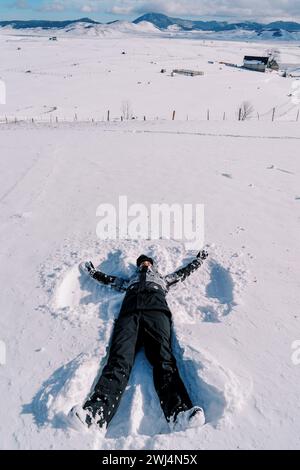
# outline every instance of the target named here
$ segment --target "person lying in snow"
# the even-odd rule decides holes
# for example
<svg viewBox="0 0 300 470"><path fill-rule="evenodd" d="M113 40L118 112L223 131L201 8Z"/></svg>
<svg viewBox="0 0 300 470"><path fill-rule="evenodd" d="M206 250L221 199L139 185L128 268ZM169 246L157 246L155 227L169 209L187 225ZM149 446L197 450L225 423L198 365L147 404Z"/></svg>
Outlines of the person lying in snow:
<svg viewBox="0 0 300 470"><path fill-rule="evenodd" d="M185 267L171 274L163 276L159 273L152 258L142 254L137 260L137 268L135 274L128 280L108 275L96 270L91 262L82 263L79 268L99 282L126 293L118 318L115 322L107 363L91 395L83 405L74 407L70 414L89 427L94 424L105 429L117 411L122 396L128 382L136 354L140 347L144 346L146 356L153 367L154 384L165 417L172 430L180 430L205 424L204 410L199 406L193 406L192 402L181 378L172 351L171 342L172 316L166 300L166 295L170 287L186 278L201 266L208 255L206 251L200 251L194 260Z"/></svg>

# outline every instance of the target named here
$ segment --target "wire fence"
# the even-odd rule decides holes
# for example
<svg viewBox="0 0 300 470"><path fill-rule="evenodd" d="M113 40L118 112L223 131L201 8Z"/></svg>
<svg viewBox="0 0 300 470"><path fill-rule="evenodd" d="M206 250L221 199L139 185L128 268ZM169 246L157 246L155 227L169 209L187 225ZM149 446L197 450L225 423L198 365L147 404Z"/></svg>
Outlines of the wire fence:
<svg viewBox="0 0 300 470"><path fill-rule="evenodd" d="M38 116L34 117L32 116L8 115L0 116L0 124L35 123L46 123L51 125L55 125L61 123L88 123L92 124L104 122L155 121L217 121L249 121L296 122L300 122L300 109L290 109L284 113L280 108L273 108L266 112L261 114L257 112L253 112L241 107L234 113L228 113L225 111L221 113L212 112L210 108L199 117L191 116L188 114L184 115L174 110L170 113L169 117L156 117L144 115L140 117L134 116L129 117L119 116L113 116L109 109L103 117L83 117L76 114L72 117L65 117L58 115Z"/></svg>

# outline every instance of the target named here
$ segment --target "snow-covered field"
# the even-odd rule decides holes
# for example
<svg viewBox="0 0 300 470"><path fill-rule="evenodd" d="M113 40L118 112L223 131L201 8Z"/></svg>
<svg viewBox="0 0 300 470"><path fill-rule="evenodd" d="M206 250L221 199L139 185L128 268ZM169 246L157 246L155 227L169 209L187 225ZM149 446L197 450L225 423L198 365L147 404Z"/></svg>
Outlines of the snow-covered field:
<svg viewBox="0 0 300 470"><path fill-rule="evenodd" d="M10 449L237 449L300 448L300 408L298 396L300 369L292 359L292 345L299 337L300 121L295 122L299 107L297 80L281 78L277 73L261 74L209 64L207 60L241 62L245 53L263 53L270 45L138 37L128 34L120 38L62 38L55 44L42 37L0 36L1 55L0 76L7 85L7 104L0 109L4 122L0 127L0 203L1 257L0 338L7 346L6 365L0 365L0 448ZM204 203L206 213L205 232L210 258L203 268L173 290L168 297L174 320L174 348L180 369L194 402L202 404L206 411L207 423L204 428L171 434L166 425L152 383L151 369L142 351L138 355L130 381L119 409L104 438L94 432L78 433L69 428L66 415L73 405L83 401L105 361L107 346L123 295L97 285L79 274L78 262L90 258L106 272L126 275L133 269L136 256L145 251L154 256L164 273L172 271L192 258L181 243L173 241L101 241L96 238L97 208L103 202L117 203L119 195L127 195L129 203ZM243 100L251 101L261 118L237 123L236 110ZM282 60L287 63L299 64L300 49L295 45L280 45ZM204 77L171 77L169 72L176 67L194 68L205 71ZM128 102L138 120L120 121L122 102ZM45 122L5 124L5 115L32 118ZM112 122L101 122L109 108ZM271 122L273 106L277 109L275 122ZM98 119L97 123L80 122L88 118ZM170 120L174 108L177 112L175 123ZM211 113L211 121L205 121L208 107ZM167 68L167 74L160 74L160 68Z"/></svg>
<svg viewBox="0 0 300 470"><path fill-rule="evenodd" d="M272 109L276 107L276 120L296 120L300 101L300 81L295 78L283 78L276 72L264 74L226 66L219 63L224 61L242 66L244 55L264 55L268 50L276 48L280 50L280 61L300 76L300 49L297 42L289 44L225 42L185 39L159 38L156 34L148 35L121 34L118 29L118 34L111 37L93 38L86 36L59 37L57 42L49 41L50 32L45 36L0 35L1 62L0 69L0 79L5 81L7 89L7 105L0 113L11 118L36 118L48 121L57 117L69 120L106 119L108 109L113 120L127 115L143 119L171 119L174 109L178 120L206 120L208 109L212 120L224 120L236 120L239 106L245 101L250 101L254 109L252 118L268 121L272 119ZM171 76L172 70L179 68L203 71L204 77ZM165 74L160 73L162 69L166 70Z"/></svg>

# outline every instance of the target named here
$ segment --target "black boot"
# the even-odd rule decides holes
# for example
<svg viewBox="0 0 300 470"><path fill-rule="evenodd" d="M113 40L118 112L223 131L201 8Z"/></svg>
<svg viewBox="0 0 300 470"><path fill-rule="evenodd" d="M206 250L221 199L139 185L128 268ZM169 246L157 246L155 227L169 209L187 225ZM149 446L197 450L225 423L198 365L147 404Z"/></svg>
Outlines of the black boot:
<svg viewBox="0 0 300 470"><path fill-rule="evenodd" d="M82 409L86 412L85 417L85 421L89 428L93 424L97 424L101 428L106 427L107 423L108 409L108 397L102 393L102 395L95 393L86 401Z"/></svg>
<svg viewBox="0 0 300 470"><path fill-rule="evenodd" d="M177 417L179 414L179 413L187 411L189 408L186 404L182 403L181 404L177 406L171 411L170 416L168 421L176 421Z"/></svg>

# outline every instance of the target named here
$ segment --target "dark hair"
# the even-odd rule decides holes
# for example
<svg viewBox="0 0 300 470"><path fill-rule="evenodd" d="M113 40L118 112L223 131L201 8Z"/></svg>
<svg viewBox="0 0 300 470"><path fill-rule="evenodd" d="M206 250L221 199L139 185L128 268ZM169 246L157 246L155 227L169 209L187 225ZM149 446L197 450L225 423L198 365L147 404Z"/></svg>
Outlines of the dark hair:
<svg viewBox="0 0 300 470"><path fill-rule="evenodd" d="M137 266L139 267L143 262L148 261L153 265L154 265L154 263L153 259L145 255L140 255L136 262Z"/></svg>

